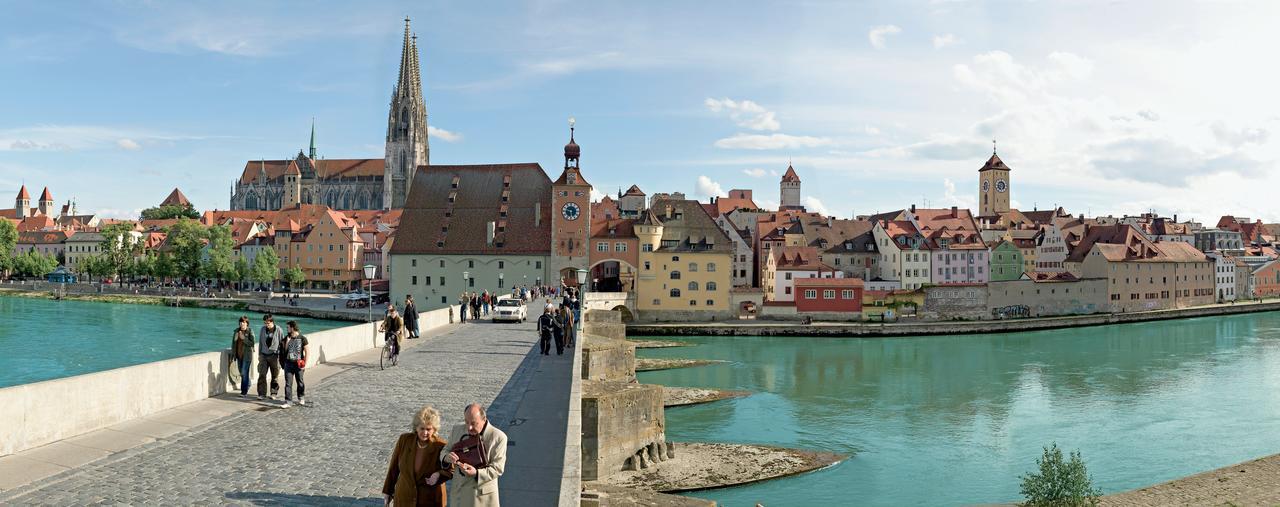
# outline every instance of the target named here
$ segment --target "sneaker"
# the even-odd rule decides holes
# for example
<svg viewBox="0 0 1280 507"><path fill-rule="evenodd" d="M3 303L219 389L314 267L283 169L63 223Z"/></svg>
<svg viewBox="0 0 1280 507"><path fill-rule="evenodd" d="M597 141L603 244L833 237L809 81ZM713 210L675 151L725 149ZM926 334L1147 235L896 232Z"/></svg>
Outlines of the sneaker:
<svg viewBox="0 0 1280 507"><path fill-rule="evenodd" d="M299 397L298 402L299 405L306 405L306 401L305 398L301 397Z"/></svg>
<svg viewBox="0 0 1280 507"><path fill-rule="evenodd" d="M282 409L287 409L291 407L291 405L290 401L286 400L280 407Z"/></svg>
<svg viewBox="0 0 1280 507"><path fill-rule="evenodd" d="M266 400L266 396L262 395L258 395L257 398L259 401L263 401Z"/></svg>

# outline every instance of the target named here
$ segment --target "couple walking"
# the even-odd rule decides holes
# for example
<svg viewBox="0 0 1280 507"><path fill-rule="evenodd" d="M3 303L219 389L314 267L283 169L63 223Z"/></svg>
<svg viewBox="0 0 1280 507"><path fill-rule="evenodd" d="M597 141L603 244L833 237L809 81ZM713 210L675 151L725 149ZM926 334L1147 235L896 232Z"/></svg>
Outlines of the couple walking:
<svg viewBox="0 0 1280 507"><path fill-rule="evenodd" d="M447 441L438 436L441 423L440 413L431 406L422 407L413 418L412 431L399 436L394 448L382 489L385 503L400 506L472 506L499 507L498 480L504 471L506 457L507 435L489 423L484 408L477 404L470 404L464 410L464 423L453 428Z"/></svg>
<svg viewBox="0 0 1280 507"><path fill-rule="evenodd" d="M542 315L538 319L538 330L540 337L540 351L542 355L549 355L551 342L554 340L557 355L562 355L566 346L573 348L575 341L575 325L576 321L574 313L565 306L561 306L557 312L555 305L547 304Z"/></svg>
<svg viewBox="0 0 1280 507"><path fill-rule="evenodd" d="M232 355L236 363L241 397L248 397L250 371L256 343L258 366L257 391L259 400L276 399L279 389L278 378L283 367L285 382L284 403L279 407L288 409L292 405L295 383L298 404L305 405L305 393L304 372L309 354L309 343L307 337L301 333L297 321L287 321L287 332L275 324L273 316L266 313L256 341L247 316L242 316L233 334ZM270 394L267 393L267 378L270 373Z"/></svg>

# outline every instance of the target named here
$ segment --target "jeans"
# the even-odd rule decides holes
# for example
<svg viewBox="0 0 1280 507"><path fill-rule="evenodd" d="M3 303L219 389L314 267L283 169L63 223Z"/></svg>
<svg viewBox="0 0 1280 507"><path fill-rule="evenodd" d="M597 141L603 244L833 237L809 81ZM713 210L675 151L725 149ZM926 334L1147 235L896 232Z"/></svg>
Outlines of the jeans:
<svg viewBox="0 0 1280 507"><path fill-rule="evenodd" d="M292 395L294 387L295 381L297 386L297 397L300 399L305 396L304 369L298 367L296 361L285 361L284 365L285 387L284 397L287 402L293 399Z"/></svg>
<svg viewBox="0 0 1280 507"><path fill-rule="evenodd" d="M265 396L267 393L267 372L270 371L271 375L271 395L273 396L277 394L279 390L278 378L280 374L280 363L278 354L270 355L259 355L259 359L257 387L257 392L259 396Z"/></svg>
<svg viewBox="0 0 1280 507"><path fill-rule="evenodd" d="M540 353L543 355L547 355L549 354L552 331L542 331L540 338Z"/></svg>
<svg viewBox="0 0 1280 507"><path fill-rule="evenodd" d="M252 357L250 354L238 359L238 367L241 379L240 393L243 395L247 394L250 383L250 372L252 361Z"/></svg>

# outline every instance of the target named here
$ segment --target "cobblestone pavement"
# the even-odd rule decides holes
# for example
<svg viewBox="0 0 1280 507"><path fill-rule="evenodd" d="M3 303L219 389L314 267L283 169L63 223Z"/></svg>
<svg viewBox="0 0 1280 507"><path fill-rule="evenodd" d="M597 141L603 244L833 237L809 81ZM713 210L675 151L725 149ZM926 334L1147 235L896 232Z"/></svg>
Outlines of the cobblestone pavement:
<svg viewBox="0 0 1280 507"><path fill-rule="evenodd" d="M390 453L398 435L409 430L413 413L427 403L441 411L443 433L462 421L462 408L471 401L490 405L536 343L532 324L492 324L485 321L447 327L443 334L424 336L425 342L404 350L398 366L383 371L374 363L360 362L317 385L308 385L307 405L284 410L268 407L231 416L0 495L0 505L85 505L89 504L170 505L318 505L381 504L381 489ZM378 360L372 351L353 355L365 361Z"/></svg>

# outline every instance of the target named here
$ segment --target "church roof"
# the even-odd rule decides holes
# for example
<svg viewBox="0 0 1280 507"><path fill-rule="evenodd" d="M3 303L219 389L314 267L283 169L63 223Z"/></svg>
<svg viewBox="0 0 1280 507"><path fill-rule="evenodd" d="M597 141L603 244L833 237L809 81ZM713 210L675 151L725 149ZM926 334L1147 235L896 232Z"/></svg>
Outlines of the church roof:
<svg viewBox="0 0 1280 507"><path fill-rule="evenodd" d="M18 194L17 199L24 200L30 200L30 196L25 186L26 185L22 185Z"/></svg>
<svg viewBox="0 0 1280 507"><path fill-rule="evenodd" d="M398 238L391 248L391 254L510 254L549 255L551 251L551 180L537 163L512 164L431 166L415 176L401 217ZM488 222L495 223L494 241L490 244L487 237Z"/></svg>
<svg viewBox="0 0 1280 507"><path fill-rule="evenodd" d="M625 195L645 196L646 195L637 185L633 184L628 189L625 193Z"/></svg>
<svg viewBox="0 0 1280 507"><path fill-rule="evenodd" d="M40 201L43 202L52 201L53 199L50 192L46 186L41 194Z"/></svg>
<svg viewBox="0 0 1280 507"><path fill-rule="evenodd" d="M161 206L188 206L192 204L185 195L176 187L165 199L161 204Z"/></svg>
<svg viewBox="0 0 1280 507"><path fill-rule="evenodd" d="M380 178L384 175L385 159L323 159L314 161L317 179L365 177L374 176ZM265 172L267 181L274 181L282 178L288 167L295 160L251 160L246 163L239 184L257 183L260 173Z"/></svg>

